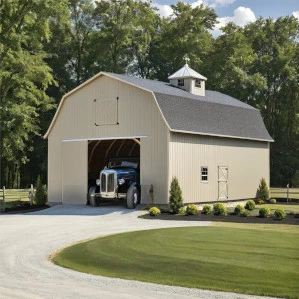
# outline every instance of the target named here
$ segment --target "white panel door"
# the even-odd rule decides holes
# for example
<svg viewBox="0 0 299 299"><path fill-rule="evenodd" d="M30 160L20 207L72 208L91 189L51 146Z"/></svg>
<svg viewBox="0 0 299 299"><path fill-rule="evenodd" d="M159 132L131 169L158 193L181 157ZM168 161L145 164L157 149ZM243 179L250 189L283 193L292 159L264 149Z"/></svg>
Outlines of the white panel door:
<svg viewBox="0 0 299 299"><path fill-rule="evenodd" d="M71 142L63 142L62 147L62 197L63 204L86 204L87 196L87 180L88 154L88 150L87 141L73 141Z"/></svg>
<svg viewBox="0 0 299 299"><path fill-rule="evenodd" d="M218 200L223 200L223 199L227 200L228 198L228 167L224 166L219 166L218 169Z"/></svg>

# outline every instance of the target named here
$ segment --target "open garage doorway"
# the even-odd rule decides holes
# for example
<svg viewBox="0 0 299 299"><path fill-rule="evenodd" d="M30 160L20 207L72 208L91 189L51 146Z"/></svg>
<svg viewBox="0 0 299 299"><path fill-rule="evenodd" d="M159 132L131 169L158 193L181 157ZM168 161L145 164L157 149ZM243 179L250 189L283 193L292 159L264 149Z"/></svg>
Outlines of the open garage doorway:
<svg viewBox="0 0 299 299"><path fill-rule="evenodd" d="M88 179L91 183L92 179L94 181L99 178L100 172L107 166L108 162L111 157L136 157L140 159L140 138L133 138L131 139L123 139L101 140L92 140L88 141Z"/></svg>
<svg viewBox="0 0 299 299"><path fill-rule="evenodd" d="M134 208L140 201L141 190L140 185L140 138L123 138L119 139L99 140L88 140L88 199L87 203L93 206L97 206L104 203L107 204L125 203L128 208Z"/></svg>

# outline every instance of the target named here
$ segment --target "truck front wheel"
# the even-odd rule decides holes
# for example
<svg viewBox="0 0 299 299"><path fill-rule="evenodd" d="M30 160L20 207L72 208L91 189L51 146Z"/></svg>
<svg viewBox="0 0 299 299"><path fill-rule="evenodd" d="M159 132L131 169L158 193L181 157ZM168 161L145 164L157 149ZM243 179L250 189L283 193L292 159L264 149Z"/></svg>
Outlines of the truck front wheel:
<svg viewBox="0 0 299 299"><path fill-rule="evenodd" d="M97 186L92 186L89 190L89 198L90 206L94 207L98 206L98 202L96 197L95 195Z"/></svg>
<svg viewBox="0 0 299 299"><path fill-rule="evenodd" d="M136 208L136 207L139 202L139 198L140 196L139 191L135 184L132 184L128 190L127 193L127 207L128 209L132 209Z"/></svg>

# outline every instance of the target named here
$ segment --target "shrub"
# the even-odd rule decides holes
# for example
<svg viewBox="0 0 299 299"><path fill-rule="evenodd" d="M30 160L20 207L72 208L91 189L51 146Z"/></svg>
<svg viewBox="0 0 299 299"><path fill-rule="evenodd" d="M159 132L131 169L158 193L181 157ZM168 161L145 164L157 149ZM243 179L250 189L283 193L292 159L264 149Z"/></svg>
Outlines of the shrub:
<svg viewBox="0 0 299 299"><path fill-rule="evenodd" d="M266 180L263 178L262 178L259 185L257 192L258 197L262 198L265 201L269 199L269 189L267 185Z"/></svg>
<svg viewBox="0 0 299 299"><path fill-rule="evenodd" d="M260 205L264 203L264 200L263 199L259 197L260 198L257 198L254 200L256 204Z"/></svg>
<svg viewBox="0 0 299 299"><path fill-rule="evenodd" d="M235 214L239 215L240 214L244 211L245 211L245 209L242 205L238 204L235 208L234 210Z"/></svg>
<svg viewBox="0 0 299 299"><path fill-rule="evenodd" d="M184 207L181 207L179 210L178 214L184 216L186 215L186 211Z"/></svg>
<svg viewBox="0 0 299 299"><path fill-rule="evenodd" d="M34 197L34 201L36 205L41 206L45 205L47 202L47 194L45 188L45 187L42 183L40 176L38 176L36 184L36 191Z"/></svg>
<svg viewBox="0 0 299 299"><path fill-rule="evenodd" d="M250 200L246 202L245 209L249 210L253 210L255 207L255 202L252 200Z"/></svg>
<svg viewBox="0 0 299 299"><path fill-rule="evenodd" d="M246 217L250 216L250 212L244 208L244 210L240 212L240 216L245 217Z"/></svg>
<svg viewBox="0 0 299 299"><path fill-rule="evenodd" d="M284 210L285 209L280 208L276 210L275 209L274 215L275 217L281 220L282 219L286 218L286 214Z"/></svg>
<svg viewBox="0 0 299 299"><path fill-rule="evenodd" d="M186 209L186 214L189 215L194 215L198 214L199 210L197 206L193 204L189 204Z"/></svg>
<svg viewBox="0 0 299 299"><path fill-rule="evenodd" d="M260 208L259 212L259 216L265 218L269 216L270 216L270 209L267 207L262 207L264 208Z"/></svg>
<svg viewBox="0 0 299 299"><path fill-rule="evenodd" d="M203 209L202 210L202 214L210 214L212 211L212 207L209 205L204 205Z"/></svg>
<svg viewBox="0 0 299 299"><path fill-rule="evenodd" d="M225 207L223 203L216 203L213 205L214 215L219 215L226 216L228 212L227 213L227 208Z"/></svg>
<svg viewBox="0 0 299 299"><path fill-rule="evenodd" d="M172 211L177 214L178 213L180 208L184 206L183 205L182 192L178 182L178 178L174 177L171 183L170 189L169 194L170 192L169 200L169 204Z"/></svg>
<svg viewBox="0 0 299 299"><path fill-rule="evenodd" d="M276 199L272 198L269 200L270 205L271 204L276 204Z"/></svg>
<svg viewBox="0 0 299 299"><path fill-rule="evenodd" d="M149 214L152 216L156 216L161 214L161 213L160 209L156 207L153 207L149 209Z"/></svg>

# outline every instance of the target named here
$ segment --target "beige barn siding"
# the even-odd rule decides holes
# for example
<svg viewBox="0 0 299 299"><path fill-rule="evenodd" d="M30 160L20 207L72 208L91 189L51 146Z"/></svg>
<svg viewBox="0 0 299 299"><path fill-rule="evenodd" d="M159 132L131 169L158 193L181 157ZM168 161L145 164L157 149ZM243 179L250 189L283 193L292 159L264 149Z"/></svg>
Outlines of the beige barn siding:
<svg viewBox="0 0 299 299"><path fill-rule="evenodd" d="M62 164L62 198L64 204L78 204L82 203L82 198L86 200L86 194L88 177L87 175L88 169L87 162L88 156L87 145L87 141L77 141L73 142L62 142L62 157L63 155Z"/></svg>
<svg viewBox="0 0 299 299"><path fill-rule="evenodd" d="M55 126L48 139L48 196L48 201L55 203L62 203L62 154L62 148L61 141L58 137L56 132L56 128Z"/></svg>
<svg viewBox="0 0 299 299"><path fill-rule="evenodd" d="M183 193L184 203L216 201L218 198L218 166L228 166L228 200L251 198L255 197L259 181L264 176L269 184L269 150L267 142L262 142L205 136L177 133L172 133L170 139L169 158L170 180L172 176L177 176ZM208 182L201 182L201 166L208 166Z"/></svg>
<svg viewBox="0 0 299 299"><path fill-rule="evenodd" d="M62 140L90 139L95 138L101 139L114 137L123 138L121 137L149 136L141 139L141 183L147 191L151 184L154 186L155 203L167 203L168 162L167 153L169 131L156 104L152 93L148 92L106 76L101 76L79 90L67 97L51 132L49 136L49 201L60 201L62 190L62 164L63 159L62 148ZM94 126L95 119L94 99L114 99L119 96L119 125ZM142 202L148 202L151 198L143 191ZM76 180L75 174L68 179L75 182ZM87 157L78 157L78 159L84 159ZM85 197L82 201L82 204L86 201ZM75 141L72 145L76 146Z"/></svg>

